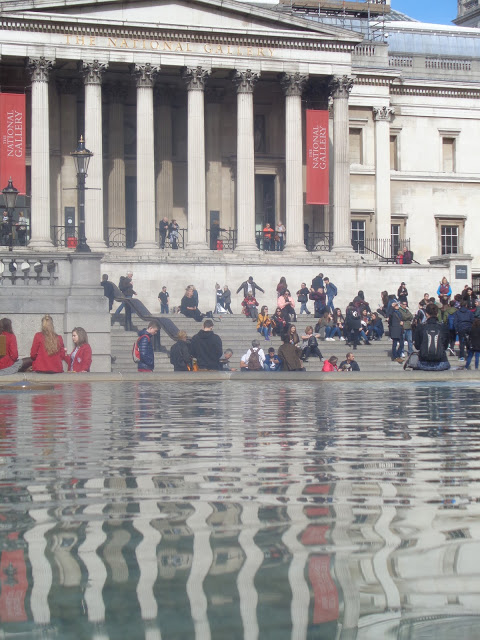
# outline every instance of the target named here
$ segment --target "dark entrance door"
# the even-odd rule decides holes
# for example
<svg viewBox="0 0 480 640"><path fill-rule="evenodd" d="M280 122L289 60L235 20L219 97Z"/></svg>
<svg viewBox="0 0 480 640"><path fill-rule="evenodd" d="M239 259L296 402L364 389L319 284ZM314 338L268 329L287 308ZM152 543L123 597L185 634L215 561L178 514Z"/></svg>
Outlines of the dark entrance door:
<svg viewBox="0 0 480 640"><path fill-rule="evenodd" d="M136 196L137 182L135 176L125 176L125 214L126 236L126 248L133 248L136 241L137 233L137 200Z"/></svg>
<svg viewBox="0 0 480 640"><path fill-rule="evenodd" d="M270 223L271 227L275 228L275 175L255 175L255 224L257 243L261 249L263 237L262 232L267 222Z"/></svg>

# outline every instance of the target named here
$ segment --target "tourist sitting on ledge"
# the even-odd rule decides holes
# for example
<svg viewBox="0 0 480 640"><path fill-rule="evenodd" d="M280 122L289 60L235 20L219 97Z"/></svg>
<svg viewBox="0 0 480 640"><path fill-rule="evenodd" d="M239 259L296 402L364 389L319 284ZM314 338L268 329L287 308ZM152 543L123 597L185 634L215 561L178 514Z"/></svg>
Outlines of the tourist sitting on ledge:
<svg viewBox="0 0 480 640"><path fill-rule="evenodd" d="M447 325L439 322L437 318L438 312L438 307L433 303L429 303L425 310L427 318L425 324L418 324L415 333L414 343L415 347L418 351L418 361L412 368L420 370L431 371L439 371L448 370L450 367L447 356L446 350L449 338Z"/></svg>
<svg viewBox="0 0 480 640"><path fill-rule="evenodd" d="M252 318L253 321L257 321L258 317L258 312L257 308L258 306L258 302L250 292L245 298L242 302L243 312L247 318Z"/></svg>
<svg viewBox="0 0 480 640"><path fill-rule="evenodd" d="M192 318L199 323L205 316L205 314L201 313L195 303L194 296L194 292L191 287L187 287L184 295L181 301L180 310L183 315L187 317Z"/></svg>

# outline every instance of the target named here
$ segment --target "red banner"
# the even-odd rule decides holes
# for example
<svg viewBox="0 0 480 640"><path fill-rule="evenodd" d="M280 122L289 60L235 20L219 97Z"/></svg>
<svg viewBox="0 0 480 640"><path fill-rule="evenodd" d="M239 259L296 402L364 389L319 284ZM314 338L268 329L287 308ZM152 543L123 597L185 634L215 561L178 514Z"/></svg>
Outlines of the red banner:
<svg viewBox="0 0 480 640"><path fill-rule="evenodd" d="M22 194L26 193L25 135L25 121L26 111L24 94L0 93L0 190L7 186L9 178L12 178L13 186Z"/></svg>
<svg viewBox="0 0 480 640"><path fill-rule="evenodd" d="M306 166L307 170L306 179L306 200L307 204L329 204L329 137L328 133L329 123L329 115L328 111L316 110L306 110Z"/></svg>

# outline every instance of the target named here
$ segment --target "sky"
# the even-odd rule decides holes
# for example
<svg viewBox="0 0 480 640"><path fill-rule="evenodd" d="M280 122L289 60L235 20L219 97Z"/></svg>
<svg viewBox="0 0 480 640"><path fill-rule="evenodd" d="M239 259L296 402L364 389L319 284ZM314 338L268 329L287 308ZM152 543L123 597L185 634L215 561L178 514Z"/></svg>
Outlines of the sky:
<svg viewBox="0 0 480 640"><path fill-rule="evenodd" d="M391 4L392 8L406 14L411 17L424 22L444 24L450 24L452 20L456 18L457 14L457 0L391 0Z"/></svg>

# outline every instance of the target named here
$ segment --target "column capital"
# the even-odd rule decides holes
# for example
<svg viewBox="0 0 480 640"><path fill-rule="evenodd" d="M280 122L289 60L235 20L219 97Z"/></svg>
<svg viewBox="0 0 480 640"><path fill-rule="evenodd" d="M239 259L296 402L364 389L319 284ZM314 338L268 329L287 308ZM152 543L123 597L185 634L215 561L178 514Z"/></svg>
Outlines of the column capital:
<svg viewBox="0 0 480 640"><path fill-rule="evenodd" d="M253 93L254 87L257 81L259 80L260 74L253 72L250 68L245 71L234 70L231 77L232 81L237 88L237 93Z"/></svg>
<svg viewBox="0 0 480 640"><path fill-rule="evenodd" d="M136 82L137 88L152 88L154 84L155 80L158 75L160 71L160 66L155 66L149 63L143 64L135 64L131 66L131 74L136 78Z"/></svg>
<svg viewBox="0 0 480 640"><path fill-rule="evenodd" d="M309 78L308 74L303 74L296 72L291 74L289 73L284 73L280 74L280 82L286 96L301 96Z"/></svg>
<svg viewBox="0 0 480 640"><path fill-rule="evenodd" d="M353 87L354 82L354 78L346 75L342 76L334 76L330 79L329 86L330 93L333 99L344 98L348 98L351 91Z"/></svg>
<svg viewBox="0 0 480 640"><path fill-rule="evenodd" d="M114 83L109 83L104 86L104 92L109 103L112 104L124 103L126 99L128 94L127 87L119 82Z"/></svg>
<svg viewBox="0 0 480 640"><path fill-rule="evenodd" d="M49 78L49 74L52 69L54 64L53 60L46 59L47 58L43 57L38 58L28 58L26 67L31 75L32 82L48 82Z"/></svg>
<svg viewBox="0 0 480 640"><path fill-rule="evenodd" d="M210 71L200 66L192 68L188 67L184 67L182 73L182 77L187 87L187 91L204 91L205 85L207 79L210 74Z"/></svg>
<svg viewBox="0 0 480 640"><path fill-rule="evenodd" d="M383 106L385 107L373 107L373 113L375 121L383 121L392 122L393 118L395 114L395 110L393 107L389 107Z"/></svg>
<svg viewBox="0 0 480 640"><path fill-rule="evenodd" d="M84 77L84 83L87 84L100 85L102 82L102 75L107 69L108 65L100 62L97 60L90 62L82 61L80 70Z"/></svg>
<svg viewBox="0 0 480 640"><path fill-rule="evenodd" d="M58 92L62 94L75 95L78 93L82 85L80 80L76 78L58 78L58 76L55 80Z"/></svg>

